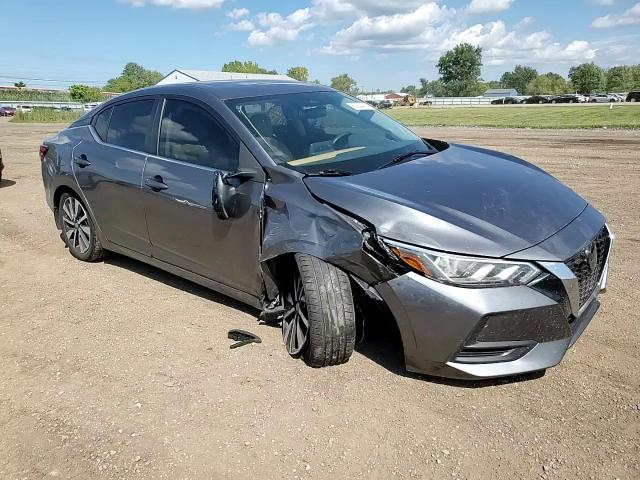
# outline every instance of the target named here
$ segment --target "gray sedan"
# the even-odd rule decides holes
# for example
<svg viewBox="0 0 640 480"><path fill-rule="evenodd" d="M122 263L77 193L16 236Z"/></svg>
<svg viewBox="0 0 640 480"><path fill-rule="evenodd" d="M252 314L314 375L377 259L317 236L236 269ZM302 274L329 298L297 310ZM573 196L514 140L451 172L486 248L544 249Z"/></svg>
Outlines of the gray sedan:
<svg viewBox="0 0 640 480"><path fill-rule="evenodd" d="M420 137L368 104L321 85L281 81L225 81L152 87L112 98L42 144L40 152L46 198L70 253L82 261L96 261L109 251L127 255L218 291L257 308L263 320L280 324L287 353L317 367L346 363L370 323L388 319L398 325L406 364L409 371L475 380L546 369L559 363L568 348L577 340L598 309L598 293L605 289L612 236L601 213L562 183L524 160L495 151Z"/></svg>

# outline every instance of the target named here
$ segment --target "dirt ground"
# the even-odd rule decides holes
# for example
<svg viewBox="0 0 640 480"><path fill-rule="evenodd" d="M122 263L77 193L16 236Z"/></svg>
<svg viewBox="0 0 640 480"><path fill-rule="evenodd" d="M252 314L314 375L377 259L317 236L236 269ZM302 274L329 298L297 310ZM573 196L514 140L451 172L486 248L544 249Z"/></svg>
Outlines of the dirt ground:
<svg viewBox="0 0 640 480"><path fill-rule="evenodd" d="M12 124L0 119L0 145L6 166L0 199L0 479L223 479L286 478L389 479L393 478L510 479L639 479L640 475L640 342L638 305L640 266L640 131L544 131L464 129L431 129L422 131L426 136L502 149L536 163L569 184L606 214L616 238L609 288L597 317L561 364L544 375L477 384L446 381L404 373L397 346L379 332L355 352L349 364L316 370L286 356L278 328L257 324L257 312L227 298L140 263L116 255L92 265L74 260L63 247L43 195L37 149L41 140L61 127L53 125ZM230 350L226 332L232 328L249 329L263 338L263 344Z"/></svg>

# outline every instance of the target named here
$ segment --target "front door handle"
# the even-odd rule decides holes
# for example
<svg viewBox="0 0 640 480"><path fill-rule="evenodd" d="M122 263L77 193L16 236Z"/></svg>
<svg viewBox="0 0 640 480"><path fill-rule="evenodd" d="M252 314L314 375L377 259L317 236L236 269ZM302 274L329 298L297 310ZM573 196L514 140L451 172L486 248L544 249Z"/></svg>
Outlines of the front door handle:
<svg viewBox="0 0 640 480"><path fill-rule="evenodd" d="M89 160L88 162L87 156L84 154L80 154L80 155L75 157L73 162L81 168L84 168L92 164Z"/></svg>
<svg viewBox="0 0 640 480"><path fill-rule="evenodd" d="M146 186L147 186L153 190L153 191L158 192L164 190L165 190L169 187L163 181L162 177L158 175L157 175L152 178L145 178L144 182Z"/></svg>

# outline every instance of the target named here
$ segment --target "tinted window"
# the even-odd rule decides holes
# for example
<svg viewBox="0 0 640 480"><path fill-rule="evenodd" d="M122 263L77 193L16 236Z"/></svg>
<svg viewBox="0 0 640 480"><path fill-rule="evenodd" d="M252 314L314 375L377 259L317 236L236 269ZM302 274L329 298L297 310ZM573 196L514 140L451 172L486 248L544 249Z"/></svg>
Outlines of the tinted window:
<svg viewBox="0 0 640 480"><path fill-rule="evenodd" d="M146 151L145 146L147 135L149 135L151 128L154 100L149 99L127 103L114 107L109 125L107 137L107 142L111 144L120 146L139 151Z"/></svg>
<svg viewBox="0 0 640 480"><path fill-rule="evenodd" d="M191 103L178 100L167 100L164 108L160 131L159 155L165 157L192 163L198 165L231 171L236 168L238 156L238 145L215 119L203 109Z"/></svg>
<svg viewBox="0 0 640 480"><path fill-rule="evenodd" d="M106 141L107 135L107 131L109 124L110 119L113 109L109 108L98 115L96 117L93 124L96 131L101 140Z"/></svg>

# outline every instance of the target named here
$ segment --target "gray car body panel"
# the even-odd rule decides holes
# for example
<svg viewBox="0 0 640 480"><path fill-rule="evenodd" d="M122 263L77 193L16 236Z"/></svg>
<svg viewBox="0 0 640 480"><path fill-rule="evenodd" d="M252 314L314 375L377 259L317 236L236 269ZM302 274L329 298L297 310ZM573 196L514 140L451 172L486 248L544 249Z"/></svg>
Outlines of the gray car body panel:
<svg viewBox="0 0 640 480"><path fill-rule="evenodd" d="M538 168L507 154L458 145L446 146L438 153L370 173L338 178L312 177L276 164L237 117L224 105L224 99L315 91L332 91L325 87L295 82L243 81L159 86L125 94L103 103L92 115L119 103L144 97L180 97L201 105L219 120L240 144L239 168L253 172L253 178L236 186L233 219L219 220L212 207L213 181L216 170L194 166L151 154L105 145L90 125L71 127L45 142L50 148L42 167L47 202L55 210L54 196L60 187L73 190L86 202L104 248L130 256L213 289L260 309L279 295L279 288L269 269L270 262L286 254L306 253L332 263L350 274L356 283L386 304L401 332L407 368L413 371L462 378L485 378L542 369L556 364L574 339L564 321L557 321L549 329L537 322L539 332L524 325L522 331L542 340L518 361L487 365L459 365L451 359L487 315L524 310L558 312L558 304L548 296L525 286L503 288L473 289L448 286L411 273L401 274L389 258L371 251L379 235L423 247L464 254L553 262L564 260L592 238L605 221L602 216L575 193ZM170 188L158 193L144 186L145 177L159 175ZM95 160L81 170L71 160L81 153ZM591 306L582 315L593 315Z"/></svg>

